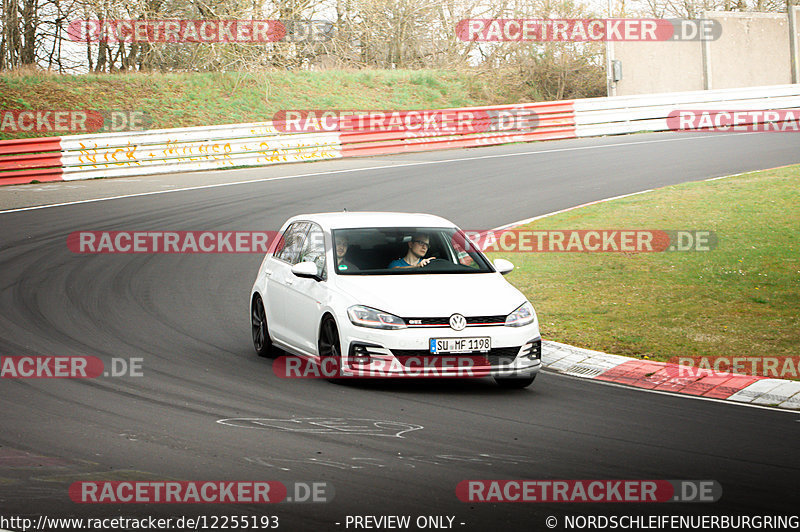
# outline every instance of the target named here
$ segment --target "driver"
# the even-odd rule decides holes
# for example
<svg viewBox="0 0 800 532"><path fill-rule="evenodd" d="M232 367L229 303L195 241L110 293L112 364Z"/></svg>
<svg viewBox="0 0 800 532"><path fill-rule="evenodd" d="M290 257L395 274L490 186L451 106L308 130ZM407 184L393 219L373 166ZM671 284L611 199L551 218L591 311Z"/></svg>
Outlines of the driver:
<svg viewBox="0 0 800 532"><path fill-rule="evenodd" d="M436 258L434 257L423 258L428 252L430 245L430 235L422 233L418 233L413 235L411 240L408 244L408 251L404 257L393 260L387 268L411 268L424 267Z"/></svg>
<svg viewBox="0 0 800 532"><path fill-rule="evenodd" d="M349 244L349 239L345 236L336 236L336 249L337 269L341 271L350 270L358 270L358 267L346 258L345 256L347 252Z"/></svg>

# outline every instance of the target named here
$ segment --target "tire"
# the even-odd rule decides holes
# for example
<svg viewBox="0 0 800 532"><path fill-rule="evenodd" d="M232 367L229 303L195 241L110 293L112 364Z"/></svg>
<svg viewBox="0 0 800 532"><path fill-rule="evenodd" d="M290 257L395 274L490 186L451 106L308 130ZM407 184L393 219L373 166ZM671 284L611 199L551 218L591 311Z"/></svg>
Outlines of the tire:
<svg viewBox="0 0 800 532"><path fill-rule="evenodd" d="M318 351L321 361L327 357L331 357L335 359L333 367L340 370L342 362L341 347L340 339L337 326L335 321L332 317L328 316L322 322L320 329L320 334L318 344ZM343 379L330 377L328 381L334 383L342 383Z"/></svg>
<svg viewBox="0 0 800 532"><path fill-rule="evenodd" d="M264 305L260 296L256 295L253 299L251 306L251 323L253 342L256 353L261 357L269 357L273 352L273 345L269 333Z"/></svg>
<svg viewBox="0 0 800 532"><path fill-rule="evenodd" d="M529 377L495 377L494 380L500 387L508 389L520 389L525 388L531 385L535 381L536 374Z"/></svg>

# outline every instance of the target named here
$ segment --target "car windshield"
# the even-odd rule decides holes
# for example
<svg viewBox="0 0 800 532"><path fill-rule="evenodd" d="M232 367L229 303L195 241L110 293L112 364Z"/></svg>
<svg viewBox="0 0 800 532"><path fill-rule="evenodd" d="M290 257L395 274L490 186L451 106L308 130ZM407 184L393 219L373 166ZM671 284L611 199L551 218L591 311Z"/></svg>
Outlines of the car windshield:
<svg viewBox="0 0 800 532"><path fill-rule="evenodd" d="M495 271L489 262L467 238L463 232L456 228L406 227L396 227L390 228L380 227L378 228L357 228L332 230L333 241L336 264L334 271L341 275L376 275L488 273ZM422 267L415 267L418 260L431 259Z"/></svg>

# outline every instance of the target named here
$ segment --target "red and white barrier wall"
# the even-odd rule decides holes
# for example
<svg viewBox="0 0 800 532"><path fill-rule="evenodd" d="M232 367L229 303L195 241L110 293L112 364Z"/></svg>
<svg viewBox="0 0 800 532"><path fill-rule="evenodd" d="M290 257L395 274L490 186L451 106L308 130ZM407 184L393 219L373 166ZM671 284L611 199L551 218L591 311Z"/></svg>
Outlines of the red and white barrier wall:
<svg viewBox="0 0 800 532"><path fill-rule="evenodd" d="M181 172L243 166L254 166L342 157L338 133L312 133L289 135L281 134L270 122L260 123L212 126L92 135L85 135L0 141L0 184L28 183L33 180L43 181L57 181Z"/></svg>
<svg viewBox="0 0 800 532"><path fill-rule="evenodd" d="M435 112L461 112L484 116L521 112L536 116L535 127L528 122L504 127L468 128L462 131L444 130L421 131L417 129L364 130L344 128L333 131L290 133L278 123L267 122L143 131L10 140L0 141L0 184L13 184L154 174L264 165L357 156L364 156L469 147L625 133L668 130L667 117L673 110L694 109L785 109L800 108L800 85L778 86L624 97L602 98L441 110Z"/></svg>
<svg viewBox="0 0 800 532"><path fill-rule="evenodd" d="M500 128L482 127L479 120L474 126L455 134L434 134L412 130L374 132L344 131L340 133L343 157L377 155L443 149L474 147L540 140L551 140L575 137L575 114L572 100L540 103L440 110L444 112L467 112L485 116L484 121L492 122L492 117L486 117L488 113L507 113L509 126ZM513 117L516 112L533 112L537 118L535 127L528 127L531 123L526 120L519 124L514 124Z"/></svg>

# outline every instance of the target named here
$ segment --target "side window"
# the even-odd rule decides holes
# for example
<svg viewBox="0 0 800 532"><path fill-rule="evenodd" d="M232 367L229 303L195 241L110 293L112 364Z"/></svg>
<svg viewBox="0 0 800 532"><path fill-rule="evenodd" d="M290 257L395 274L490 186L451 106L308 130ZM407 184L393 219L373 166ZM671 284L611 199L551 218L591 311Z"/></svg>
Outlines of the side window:
<svg viewBox="0 0 800 532"><path fill-rule="evenodd" d="M317 224L312 224L302 249L299 262L314 262L317 267L317 274L324 279L326 270L325 265L325 254L324 235L321 228Z"/></svg>
<svg viewBox="0 0 800 532"><path fill-rule="evenodd" d="M286 239L291 233L296 224L297 223L289 225L286 230L281 234L275 244L275 248L273 252L273 256L277 258L281 253L286 246Z"/></svg>
<svg viewBox="0 0 800 532"><path fill-rule="evenodd" d="M283 248L275 254L277 258L293 265L299 262L300 255L305 237L310 224L307 222L296 222L289 227L283 236Z"/></svg>

